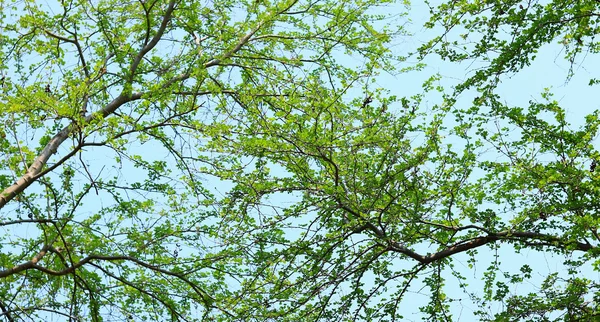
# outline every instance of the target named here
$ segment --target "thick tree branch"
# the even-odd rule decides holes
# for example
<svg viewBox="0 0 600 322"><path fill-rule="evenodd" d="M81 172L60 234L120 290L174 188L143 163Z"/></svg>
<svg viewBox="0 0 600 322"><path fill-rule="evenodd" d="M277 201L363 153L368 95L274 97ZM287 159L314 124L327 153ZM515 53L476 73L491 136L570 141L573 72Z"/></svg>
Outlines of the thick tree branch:
<svg viewBox="0 0 600 322"><path fill-rule="evenodd" d="M349 213L356 218L363 222L359 227L355 228L354 233L360 233L367 230L375 234L375 236L388 244L388 249L405 255L416 260L422 264L428 264L459 253L485 245L492 242L501 241L508 241L533 242L538 245L560 247L571 246L575 250L586 252L596 247L588 243L584 243L576 241L566 241L558 237L551 235L533 232L510 231L492 232L484 228L474 225L470 225L459 227L455 227L438 224L437 226L456 231L471 229L476 229L485 232L487 235L459 242L440 251L432 254L424 255L418 253L406 247L397 241L390 240L384 230L380 229L352 209L344 205L338 199L338 206Z"/></svg>
<svg viewBox="0 0 600 322"><path fill-rule="evenodd" d="M576 242L569 242L555 236L532 232L522 232L504 231L496 233L492 233L486 236L477 237L467 241L462 241L456 244L436 253L426 255L422 255L409 249L398 242L391 241L388 247L391 250L405 255L418 261L423 264L428 264L459 253L482 246L495 241L517 241L526 242L531 241L540 242L545 246L555 245L557 247L574 246L574 250L586 252L596 247L588 243Z"/></svg>
<svg viewBox="0 0 600 322"><path fill-rule="evenodd" d="M42 248L31 260L16 266L10 269L0 271L0 279L20 272L29 269L34 268L41 259L46 255L48 251L52 247L49 245L44 245Z"/></svg>
<svg viewBox="0 0 600 322"><path fill-rule="evenodd" d="M78 126L75 122L72 122L57 133L46 145L42 151L35 159L27 170L25 174L12 185L4 190L0 195L0 209L2 208L19 193L23 191L40 177L55 168L67 159L64 158L50 169L43 172L41 171L46 164L50 157L56 153L58 148ZM128 102L141 98L141 93L137 93L128 96L121 94L97 113L86 116L85 121L87 123L98 117L104 118L112 113L119 107ZM78 146L68 154L72 156L82 146Z"/></svg>

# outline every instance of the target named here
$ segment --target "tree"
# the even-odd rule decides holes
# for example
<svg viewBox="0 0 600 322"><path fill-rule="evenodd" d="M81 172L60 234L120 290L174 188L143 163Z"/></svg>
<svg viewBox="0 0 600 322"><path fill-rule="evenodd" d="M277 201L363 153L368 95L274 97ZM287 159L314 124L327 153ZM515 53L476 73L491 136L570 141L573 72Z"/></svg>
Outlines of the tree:
<svg viewBox="0 0 600 322"><path fill-rule="evenodd" d="M455 87L446 104L455 106L458 120L473 124L472 128L483 142L497 150L500 157L492 161L484 161L479 164L486 172L486 200L497 205L504 205L504 214L497 218L511 223L509 233L517 251L532 249L560 254L568 270L563 274L555 272L548 275L539 288L540 292L529 292L525 294L511 294L506 285L522 283L523 278L531 278L532 272L528 264L522 264L521 273L509 276L493 285L491 277L486 283L486 296L477 300L484 306L494 300L503 303L503 309L494 314L483 310L478 312L482 319L498 321L533 320L596 321L599 315L598 300L600 293L598 281L583 276L579 266L587 265L597 271L598 259L598 177L596 166L599 155L594 143L598 130L598 110L577 120L584 124L579 129L573 130L564 109L553 97L549 88L541 94L542 101L530 101L529 106L511 106L508 97L499 95L497 89L500 83L529 66L553 43L563 46L561 52L569 67L565 77L568 82L575 74L576 67L582 67L585 57L598 54L598 2L592 1L567 2L561 1L538 2L499 1L472 1L468 2L448 2L430 6L432 15L427 27L442 27L442 34L418 49L422 57L434 53L447 60L457 62L477 62L481 67L466 80ZM461 94L471 90L477 91L477 96L466 109L453 105ZM489 276L497 277L498 271L494 266L489 272ZM494 122L498 125L492 131L486 123ZM591 77L588 85L593 86L599 82ZM496 231L501 227L497 223L491 231Z"/></svg>
<svg viewBox="0 0 600 322"><path fill-rule="evenodd" d="M547 5L498 2L451 2L434 7L430 25L442 21L445 33L419 49L424 56L436 53L452 61L489 59L489 64L445 95L445 101L427 110L420 104L421 96L399 99L376 96L375 103L356 99L353 109L337 103L325 111L278 112L261 110L237 116L242 122L256 127L241 126L235 133L242 133L242 142L222 137L220 145L232 153L243 151L258 158L255 171L241 173L224 208L236 230L250 232L238 239L258 249L249 255L260 279L254 282L259 307L270 306L276 314L321 320L399 320L410 317L410 291L425 289L430 301L419 308L425 320L450 321L458 317L451 314L459 299L448 287L450 277L458 281L458 287L478 308L473 313L484 321L544 320L587 321L598 319L599 281L582 276L582 266L598 268L598 174L594 165L600 156L593 143L599 128L598 112L585 116L581 128L572 129L562 108L549 91L541 94L543 100L526 106L510 106L496 92L497 85L507 74L519 72L545 44L559 39L565 46L566 60L573 64L589 37L589 52L595 53L594 35L596 2L568 4L558 1ZM457 266L465 260L469 268L480 264L486 250L498 252L507 249L515 253L534 251L561 256L566 271L549 273L532 291L514 292L514 286L535 281L534 263L520 263L513 272L502 271L498 257L484 271L482 294L475 293L466 272ZM466 108L457 103L461 94L474 88L479 94ZM456 28L469 42L465 46L451 37ZM281 195L294 192L295 199L283 208ZM435 89L435 77L424 84L425 96Z"/></svg>
<svg viewBox="0 0 600 322"><path fill-rule="evenodd" d="M223 210L227 180L234 180L252 158L248 147L231 154L220 141L226 139L242 142L256 138L245 138L238 128L257 130L261 123L244 124L241 117L259 117L259 108L270 109L273 117L286 117L288 123L303 110L312 110L311 117L324 120L331 114L325 110L353 85L362 84L380 68L393 69L394 58L383 45L402 30L383 28L379 22L384 16L371 13L383 1L218 1L205 3L186 1L65 1L44 5L31 1L1 1L0 66L1 78L0 117L6 127L0 130L2 235L0 310L7 321L38 320L170 320L243 319L254 313L258 319L279 315L266 309L255 311L260 289L252 282L259 278L249 255L255 253L260 245L245 246L250 231L238 231ZM343 56L355 58L352 64L337 61ZM244 213L239 215L239 225L249 220ZM264 232L265 240L277 237ZM239 189L227 194L229 201Z"/></svg>
<svg viewBox="0 0 600 322"><path fill-rule="evenodd" d="M399 60L390 49L395 35L402 34L376 6L382 1L326 1L314 2L216 1L212 3L103 1L96 3L72 1L46 7L30 2L2 3L0 116L6 125L1 140L2 233L0 308L6 320L163 320L399 320L412 317L411 292L422 290L429 298L418 309L425 320L451 321L455 297L449 291L449 276L460 280L459 286L481 310L475 312L481 319L501 321L544 319L589 320L597 315L598 282L578 276L579 265L598 262L597 172L588 166L600 156L592 144L599 127L597 114L589 115L583 128L570 131L562 108L546 93L547 101L523 108L507 106L494 90L505 72L517 72L543 44L566 34L593 49L595 2L562 5L558 1L547 6L531 3L524 14L518 3L450 2L433 9L432 21L443 21L448 36L457 26L482 36L477 46L461 48L441 37L421 48L422 55L436 53L453 60L477 59L499 51L490 64L449 94L437 85L437 75L425 81L423 92L396 96L372 83L380 71L394 72ZM494 260L484 274L483 295L476 295L459 263L477 266L485 250L507 247L516 252L527 249L563 255L570 272L546 276L541 293L511 294L510 287L532 277L531 265L523 264L515 274L502 273ZM457 94L475 88L481 92L472 104L462 109ZM428 107L421 102L438 90L444 93L444 102ZM485 310L494 301L507 306L496 313ZM501 30L515 30L513 39ZM490 129L490 119L502 126Z"/></svg>

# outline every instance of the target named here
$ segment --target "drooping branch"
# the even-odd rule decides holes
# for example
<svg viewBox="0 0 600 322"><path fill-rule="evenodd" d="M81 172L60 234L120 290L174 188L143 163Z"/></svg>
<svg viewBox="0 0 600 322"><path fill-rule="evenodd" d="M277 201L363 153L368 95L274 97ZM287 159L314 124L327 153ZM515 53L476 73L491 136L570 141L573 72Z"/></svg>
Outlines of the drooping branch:
<svg viewBox="0 0 600 322"><path fill-rule="evenodd" d="M212 297L187 278L184 274L170 271L150 264L130 256L114 256L90 255L62 270L58 271L54 270L38 265L38 263L46 254L49 250L53 250L52 246L46 244L39 253L35 255L33 259L29 261L6 270L0 271L0 278L6 277L29 269L35 269L43 272L49 275L56 276L61 276L69 274L73 272L77 269L93 261L129 261L143 267L166 275L175 277L183 281L187 284L202 298L205 303L210 303L213 301Z"/></svg>
<svg viewBox="0 0 600 322"><path fill-rule="evenodd" d="M189 321L170 304L153 292L150 292L124 278L121 277L114 274L103 267L92 263L91 265L102 271L106 275L120 282L124 285L128 286L136 290L140 293L145 295L157 301L163 305L172 315L177 316L180 320L185 321Z"/></svg>
<svg viewBox="0 0 600 322"><path fill-rule="evenodd" d="M508 241L529 242L539 246L560 247L570 246L574 250L582 251L586 252L597 247L587 242L585 243L577 241L566 241L559 237L547 234L524 231L515 231L507 230L498 232L494 232L479 226L471 225L456 227L422 221L424 223L435 225L449 230L460 231L474 229L485 233L485 235L467 240L460 241L442 250L432 254L423 255L416 252L403 245L400 241L391 240L384 230L379 228L355 211L338 200L338 206L342 209L349 213L362 223L353 230L354 233L361 233L365 231L369 231L375 235L383 244L387 244L387 249L391 251L398 252L418 261L422 264L428 264L454 255L475 248L497 241Z"/></svg>

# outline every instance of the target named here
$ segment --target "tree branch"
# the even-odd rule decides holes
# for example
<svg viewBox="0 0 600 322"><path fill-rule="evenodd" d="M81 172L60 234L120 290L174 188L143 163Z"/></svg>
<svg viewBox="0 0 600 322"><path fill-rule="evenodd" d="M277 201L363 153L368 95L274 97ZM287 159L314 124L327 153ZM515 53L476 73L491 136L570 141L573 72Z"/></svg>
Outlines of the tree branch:
<svg viewBox="0 0 600 322"><path fill-rule="evenodd" d="M166 275L175 277L183 281L191 287L202 299L207 306L211 306L211 304L214 300L209 294L200 288L181 273L174 272L152 265L130 256L114 256L90 255L66 268L62 270L56 271L36 264L46 255L48 251L54 249L49 245L45 245L39 253L31 260L7 270L0 271L0 279L29 269L36 269L51 276L61 276L70 274L82 266L95 260L108 261L130 261L140 266Z"/></svg>
<svg viewBox="0 0 600 322"><path fill-rule="evenodd" d="M16 266L10 269L0 271L0 279L20 272L29 269L34 268L37 264L47 253L50 249L50 245L44 245L40 251L31 260Z"/></svg>
<svg viewBox="0 0 600 322"><path fill-rule="evenodd" d="M138 67L146 53L153 49L162 37L165 31L168 24L171 19L175 4L176 0L171 0L168 6L160 26L157 32L149 43L145 44L136 57L131 65L130 70L130 77L129 82L133 81L134 76Z"/></svg>
<svg viewBox="0 0 600 322"><path fill-rule="evenodd" d="M456 244L436 253L426 255L422 255L409 249L398 242L391 241L388 249L405 255L418 261L423 264L428 264L456 254L462 252L479 247L492 242L498 241L513 240L525 242L529 240L535 240L541 242L546 242L542 245L547 246L555 245L555 247L571 245L576 247L573 249L586 252L596 247L588 243L576 242L569 242L555 236L532 232L521 232L503 231L496 233L492 233L486 236L477 237L467 241L462 241Z"/></svg>

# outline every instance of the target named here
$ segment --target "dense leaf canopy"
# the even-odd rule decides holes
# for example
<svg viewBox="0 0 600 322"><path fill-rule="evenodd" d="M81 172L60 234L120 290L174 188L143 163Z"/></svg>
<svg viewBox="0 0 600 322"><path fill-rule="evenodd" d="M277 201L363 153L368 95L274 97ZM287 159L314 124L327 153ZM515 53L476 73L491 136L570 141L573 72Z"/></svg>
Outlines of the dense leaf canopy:
<svg viewBox="0 0 600 322"><path fill-rule="evenodd" d="M590 321L599 314L600 281L581 275L598 267L600 178L595 166L600 154L593 144L600 124L597 113L584 116L582 128L572 129L563 109L548 90L528 106L510 106L496 90L499 83L532 63L545 44L560 42L569 66L576 66L581 53L595 54L600 2L453 1L432 5L428 27L440 35L420 47L410 59L420 59L417 65L393 51L410 13L408 6L372 0L274 1L66 1L46 3L0 0L0 119L5 125L0 131L0 315L8 321L51 320L68 321L341 321L460 320L458 308L470 303L472 318L490 321ZM421 92L396 94L378 80L382 73L395 75L419 69L434 55L447 62L476 61L484 66L454 88L442 88L439 75L427 77ZM536 278L532 263L518 262L505 271L497 254L508 249L513 259L525 250L556 255L567 269ZM462 93L477 92L473 102L460 101ZM514 287L537 282L533 290ZM478 265L486 267L474 281Z"/></svg>

